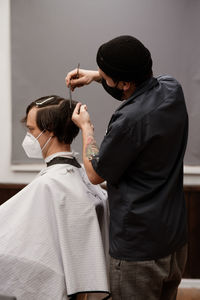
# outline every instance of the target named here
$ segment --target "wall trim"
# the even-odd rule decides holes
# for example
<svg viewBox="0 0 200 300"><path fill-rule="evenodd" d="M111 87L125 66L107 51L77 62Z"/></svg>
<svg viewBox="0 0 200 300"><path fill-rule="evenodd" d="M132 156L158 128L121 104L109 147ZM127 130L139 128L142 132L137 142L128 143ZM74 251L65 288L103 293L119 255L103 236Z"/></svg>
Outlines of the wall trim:
<svg viewBox="0 0 200 300"><path fill-rule="evenodd" d="M12 164L11 166L11 170L13 171L17 171L21 172L26 171L30 171L36 172L34 171L39 171L46 166L42 163L40 164ZM192 166L184 165L184 175L200 175L200 166Z"/></svg>
<svg viewBox="0 0 200 300"><path fill-rule="evenodd" d="M179 287L180 288L195 288L200 289L200 279L182 279L180 284Z"/></svg>
<svg viewBox="0 0 200 300"><path fill-rule="evenodd" d="M46 165L41 163L42 164L15 164L17 165L13 164L11 166L11 171L16 172L39 172L44 168L45 168Z"/></svg>
<svg viewBox="0 0 200 300"><path fill-rule="evenodd" d="M185 165L184 168L184 186L200 186L200 166L191 166ZM24 172L35 173L40 172L45 166L45 164L41 164L12 164L11 167L11 171L13 172L20 173Z"/></svg>
<svg viewBox="0 0 200 300"><path fill-rule="evenodd" d="M200 175L200 166L192 166L184 165L184 174L187 175Z"/></svg>
<svg viewBox="0 0 200 300"><path fill-rule="evenodd" d="M184 185L187 186L193 186L200 185L200 166L192 166L184 165Z"/></svg>

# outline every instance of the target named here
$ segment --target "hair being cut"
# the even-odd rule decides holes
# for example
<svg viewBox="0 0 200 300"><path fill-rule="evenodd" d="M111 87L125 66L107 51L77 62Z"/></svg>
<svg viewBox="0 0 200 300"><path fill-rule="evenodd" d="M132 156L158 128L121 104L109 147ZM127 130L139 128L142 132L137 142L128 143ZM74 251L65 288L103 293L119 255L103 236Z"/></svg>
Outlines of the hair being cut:
<svg viewBox="0 0 200 300"><path fill-rule="evenodd" d="M34 101L27 107L26 112L26 116L22 120L23 123L26 123L28 114L33 107L37 107L38 109L36 117L36 123L38 127L41 131L46 130L54 133L60 143L71 144L74 138L78 135L79 129L74 123L71 119L73 111L77 103L76 101L72 101L70 108L70 100L54 95L49 95L51 96L46 96L38 99Z"/></svg>

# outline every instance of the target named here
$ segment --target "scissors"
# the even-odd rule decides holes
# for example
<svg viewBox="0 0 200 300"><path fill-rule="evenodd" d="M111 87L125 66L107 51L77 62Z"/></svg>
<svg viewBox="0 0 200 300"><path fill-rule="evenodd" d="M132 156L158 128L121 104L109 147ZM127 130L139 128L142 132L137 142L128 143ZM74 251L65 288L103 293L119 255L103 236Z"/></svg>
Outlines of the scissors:
<svg viewBox="0 0 200 300"><path fill-rule="evenodd" d="M69 92L70 106L70 110L72 106L72 95L71 86L71 82L69 85ZM79 77L79 73L80 63L78 63L77 69L77 73L75 77L75 79L78 79Z"/></svg>

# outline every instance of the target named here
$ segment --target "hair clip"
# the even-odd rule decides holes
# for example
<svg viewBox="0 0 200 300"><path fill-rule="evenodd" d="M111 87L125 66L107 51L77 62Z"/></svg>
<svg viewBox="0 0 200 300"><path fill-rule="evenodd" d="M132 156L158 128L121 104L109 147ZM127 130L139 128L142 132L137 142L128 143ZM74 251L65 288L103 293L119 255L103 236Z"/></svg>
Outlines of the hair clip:
<svg viewBox="0 0 200 300"><path fill-rule="evenodd" d="M47 102L53 99L54 99L54 97L50 97L42 101L38 101L34 103L37 103L35 104L39 106L42 105Z"/></svg>

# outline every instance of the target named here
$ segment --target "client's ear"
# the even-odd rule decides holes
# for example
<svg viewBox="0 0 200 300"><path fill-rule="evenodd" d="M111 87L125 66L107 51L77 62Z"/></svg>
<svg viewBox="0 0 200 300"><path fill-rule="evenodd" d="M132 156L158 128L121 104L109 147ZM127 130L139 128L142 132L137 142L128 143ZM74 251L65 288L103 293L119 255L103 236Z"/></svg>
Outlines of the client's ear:
<svg viewBox="0 0 200 300"><path fill-rule="evenodd" d="M54 133L45 129L44 132L44 133L50 137L50 136L53 137L54 137Z"/></svg>

